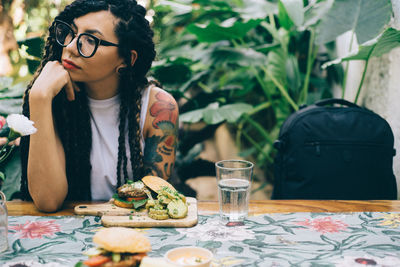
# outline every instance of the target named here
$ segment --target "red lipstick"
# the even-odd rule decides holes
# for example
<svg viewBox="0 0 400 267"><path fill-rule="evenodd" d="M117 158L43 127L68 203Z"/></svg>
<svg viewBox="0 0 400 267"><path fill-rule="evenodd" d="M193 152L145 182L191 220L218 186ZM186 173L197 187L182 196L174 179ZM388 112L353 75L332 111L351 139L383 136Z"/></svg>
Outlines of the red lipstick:
<svg viewBox="0 0 400 267"><path fill-rule="evenodd" d="M63 59L62 64L64 67L65 68L70 70L79 69L81 68L78 66L73 62L69 60Z"/></svg>

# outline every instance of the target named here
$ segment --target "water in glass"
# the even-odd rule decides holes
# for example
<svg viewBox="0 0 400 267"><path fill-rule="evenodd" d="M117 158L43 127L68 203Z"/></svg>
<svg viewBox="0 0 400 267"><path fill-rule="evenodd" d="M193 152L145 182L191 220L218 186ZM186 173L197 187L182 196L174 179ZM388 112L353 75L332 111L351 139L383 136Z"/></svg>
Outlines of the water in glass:
<svg viewBox="0 0 400 267"><path fill-rule="evenodd" d="M250 192L250 182L243 179L239 179L233 178L231 179L224 179L219 181L218 186L218 192L220 208L220 213L223 220L230 222L243 221L247 217L248 211L248 207Z"/></svg>

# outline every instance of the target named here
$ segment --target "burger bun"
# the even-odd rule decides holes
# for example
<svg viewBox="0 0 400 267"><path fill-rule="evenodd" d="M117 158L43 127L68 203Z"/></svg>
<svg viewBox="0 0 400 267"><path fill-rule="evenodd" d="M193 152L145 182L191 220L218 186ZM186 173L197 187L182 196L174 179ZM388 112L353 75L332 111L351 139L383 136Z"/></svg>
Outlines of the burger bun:
<svg viewBox="0 0 400 267"><path fill-rule="evenodd" d="M113 203L117 206L123 208L130 208L130 209L134 208L134 204L132 203L128 203L124 201L120 201L119 199L115 199L114 197Z"/></svg>
<svg viewBox="0 0 400 267"><path fill-rule="evenodd" d="M109 228L102 228L94 235L93 240L98 246L108 251L118 253L145 253L151 251L151 245L149 239L144 235L138 231L130 228L118 227L111 227Z"/></svg>
<svg viewBox="0 0 400 267"><path fill-rule="evenodd" d="M163 187L167 187L173 190L174 191L176 191L176 189L169 183L165 180L159 177L155 176L146 176L142 178L143 183L148 187L155 192L156 192L160 191Z"/></svg>

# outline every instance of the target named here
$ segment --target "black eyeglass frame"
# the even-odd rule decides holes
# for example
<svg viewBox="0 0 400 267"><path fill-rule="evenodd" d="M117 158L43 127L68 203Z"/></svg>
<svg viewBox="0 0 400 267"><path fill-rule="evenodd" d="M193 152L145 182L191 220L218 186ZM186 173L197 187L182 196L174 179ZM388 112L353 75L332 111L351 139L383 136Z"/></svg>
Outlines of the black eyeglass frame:
<svg viewBox="0 0 400 267"><path fill-rule="evenodd" d="M91 57L95 54L97 50L99 45L108 46L114 46L118 47L119 45L99 38L92 34L88 33L82 33L78 35L77 40L76 42L78 51L81 56L85 58L89 58ZM82 35L83 36L85 35L91 37L95 40L95 47L91 55L87 56L84 55L79 47L79 41ZM77 35L69 24L63 21L59 20L55 20L55 23L54 28L56 32L57 24L62 24L68 27L71 32L72 32L73 36L73 37L69 43L65 45L58 41L57 34L55 31L55 37L56 41L60 46L65 47L67 46L75 39L76 35Z"/></svg>

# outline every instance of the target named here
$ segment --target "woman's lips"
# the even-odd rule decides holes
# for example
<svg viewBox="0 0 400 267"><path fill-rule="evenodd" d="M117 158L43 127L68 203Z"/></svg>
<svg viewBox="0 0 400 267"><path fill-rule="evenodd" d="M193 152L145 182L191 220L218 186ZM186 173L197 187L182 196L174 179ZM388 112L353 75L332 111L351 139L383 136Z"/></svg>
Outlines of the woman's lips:
<svg viewBox="0 0 400 267"><path fill-rule="evenodd" d="M64 59L62 62L62 66L63 64L64 68L71 70L75 69L79 69L80 67L76 65L71 61Z"/></svg>

